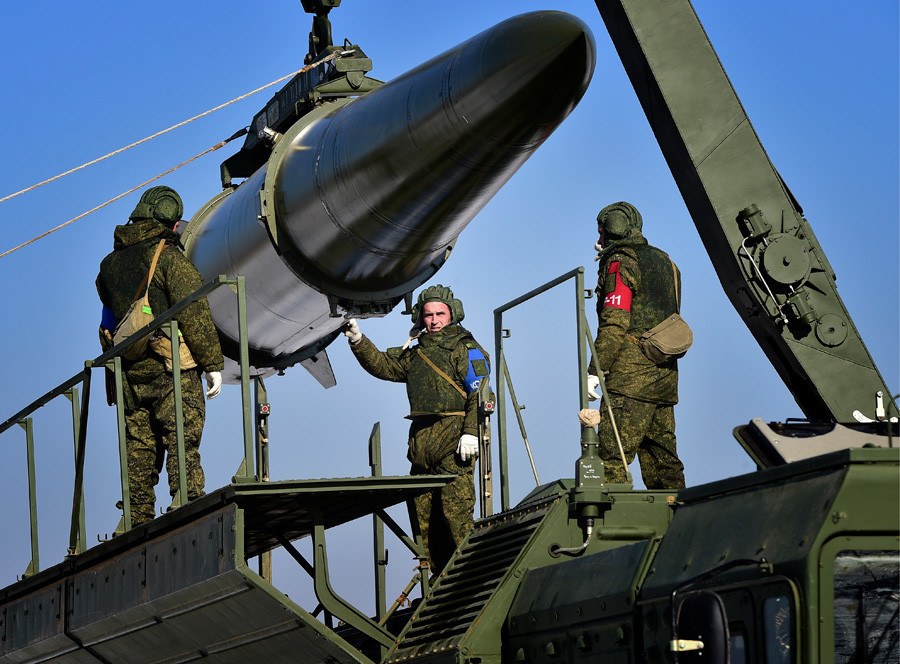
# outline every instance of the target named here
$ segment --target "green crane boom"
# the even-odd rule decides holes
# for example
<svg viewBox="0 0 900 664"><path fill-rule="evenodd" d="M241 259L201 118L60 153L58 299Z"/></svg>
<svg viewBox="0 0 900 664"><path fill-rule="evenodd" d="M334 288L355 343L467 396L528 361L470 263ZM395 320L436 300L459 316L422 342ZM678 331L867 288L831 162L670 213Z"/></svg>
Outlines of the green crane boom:
<svg viewBox="0 0 900 664"><path fill-rule="evenodd" d="M837 292L834 273L801 208L767 156L689 0L595 0L599 10L724 289L731 302L791 392L804 414L812 421L851 422L877 418L876 402L891 395Z"/></svg>

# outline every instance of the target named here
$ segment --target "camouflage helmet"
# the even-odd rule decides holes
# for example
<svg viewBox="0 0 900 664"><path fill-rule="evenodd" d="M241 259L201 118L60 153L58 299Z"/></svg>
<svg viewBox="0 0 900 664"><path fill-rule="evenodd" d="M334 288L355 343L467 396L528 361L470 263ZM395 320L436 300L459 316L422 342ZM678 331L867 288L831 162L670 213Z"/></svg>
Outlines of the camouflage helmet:
<svg viewBox="0 0 900 664"><path fill-rule="evenodd" d="M632 205L626 202L617 202L603 208L597 216L598 231L603 230L611 240L621 239L640 231L642 227L642 219L638 210Z"/></svg>
<svg viewBox="0 0 900 664"><path fill-rule="evenodd" d="M130 216L130 220L139 220L153 218L167 226L171 226L181 219L183 214L183 203L177 192L166 186L156 186L146 190L142 195L139 202Z"/></svg>
<svg viewBox="0 0 900 664"><path fill-rule="evenodd" d="M413 307L411 316L414 326L421 326L421 318L425 303L434 302L441 302L447 305L451 314L450 324L460 323L464 317L464 312L462 302L454 297L452 292L449 288L439 284L437 285L428 287L421 292L416 303Z"/></svg>

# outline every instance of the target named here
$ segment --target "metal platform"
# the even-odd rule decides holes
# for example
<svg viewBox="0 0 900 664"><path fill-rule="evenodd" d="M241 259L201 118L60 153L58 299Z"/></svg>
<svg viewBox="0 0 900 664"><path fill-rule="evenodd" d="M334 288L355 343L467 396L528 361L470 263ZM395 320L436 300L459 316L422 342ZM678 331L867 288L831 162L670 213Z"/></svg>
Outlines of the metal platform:
<svg viewBox="0 0 900 664"><path fill-rule="evenodd" d="M442 486L452 478L443 476L401 476L231 484L164 516L0 591L0 662L72 664L114 662L171 664L201 660L205 662L367 662L371 661L248 567L246 560L290 541L312 536L316 593L327 610L381 644L393 643L394 637L329 590L323 530L412 499L422 492Z"/></svg>

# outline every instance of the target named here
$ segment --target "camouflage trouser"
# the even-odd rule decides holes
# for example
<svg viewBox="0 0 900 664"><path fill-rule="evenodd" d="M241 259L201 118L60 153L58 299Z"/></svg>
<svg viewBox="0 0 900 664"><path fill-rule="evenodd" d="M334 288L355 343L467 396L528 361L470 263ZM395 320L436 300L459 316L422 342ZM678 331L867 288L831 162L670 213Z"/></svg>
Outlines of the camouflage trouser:
<svg viewBox="0 0 900 664"><path fill-rule="evenodd" d="M661 405L641 401L620 395L612 394L610 399L626 460L629 465L637 454L644 483L647 489L670 489L683 488L685 484L682 464L677 455L675 430L674 407L670 405ZM610 483L625 483L627 479L612 427L609 420L605 403L599 408L603 416L599 426L600 454L605 464L606 481Z"/></svg>
<svg viewBox="0 0 900 664"><path fill-rule="evenodd" d="M443 568L472 527L475 501L474 470L474 459L463 463L455 452L462 430L463 417L459 416L450 416L434 420L414 422L410 427L409 442L409 458L412 463L410 474L415 475L457 475L456 479L444 487L419 496L415 499L416 511L426 555L435 574Z"/></svg>
<svg viewBox="0 0 900 664"><path fill-rule="evenodd" d="M166 373L147 383L131 385L135 407L125 412L127 455L132 527L155 518L155 490L165 458L171 496L175 496L179 485L173 374ZM183 422L185 453L185 469L189 500L202 496L205 480L200 463L199 447L205 416L204 394L199 370L194 369L182 372Z"/></svg>

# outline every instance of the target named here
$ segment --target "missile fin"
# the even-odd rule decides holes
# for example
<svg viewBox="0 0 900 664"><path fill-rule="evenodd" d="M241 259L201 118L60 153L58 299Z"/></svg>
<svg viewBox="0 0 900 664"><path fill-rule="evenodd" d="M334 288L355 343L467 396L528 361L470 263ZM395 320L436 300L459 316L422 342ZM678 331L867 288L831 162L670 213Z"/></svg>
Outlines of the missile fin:
<svg viewBox="0 0 900 664"><path fill-rule="evenodd" d="M323 387L327 389L336 385L336 381L330 361L324 349L317 354L307 359L301 361L300 363Z"/></svg>

